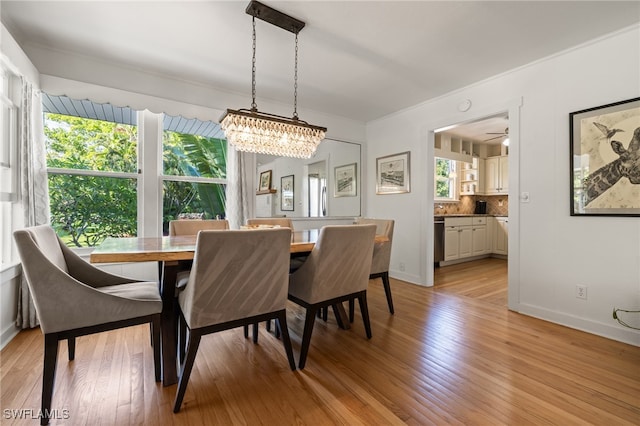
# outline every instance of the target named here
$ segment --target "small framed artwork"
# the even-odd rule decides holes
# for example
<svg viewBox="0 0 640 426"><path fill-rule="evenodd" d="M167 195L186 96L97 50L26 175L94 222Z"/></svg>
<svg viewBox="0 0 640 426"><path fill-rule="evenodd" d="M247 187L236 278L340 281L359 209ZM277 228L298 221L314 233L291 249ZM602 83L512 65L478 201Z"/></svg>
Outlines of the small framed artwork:
<svg viewBox="0 0 640 426"><path fill-rule="evenodd" d="M290 175L281 177L281 211L294 211L294 175Z"/></svg>
<svg viewBox="0 0 640 426"><path fill-rule="evenodd" d="M334 197L351 197L357 195L357 180L356 176L357 168L357 163L354 163L336 167L335 168L335 178Z"/></svg>
<svg viewBox="0 0 640 426"><path fill-rule="evenodd" d="M632 99L596 107L570 113L570 194L571 216L640 216L640 98Z"/></svg>
<svg viewBox="0 0 640 426"><path fill-rule="evenodd" d="M261 173L260 172L260 176L258 192L267 191L269 191L271 187L272 171L268 170Z"/></svg>
<svg viewBox="0 0 640 426"><path fill-rule="evenodd" d="M376 194L389 194L406 193L410 192L410 152L406 152L377 158L376 171Z"/></svg>

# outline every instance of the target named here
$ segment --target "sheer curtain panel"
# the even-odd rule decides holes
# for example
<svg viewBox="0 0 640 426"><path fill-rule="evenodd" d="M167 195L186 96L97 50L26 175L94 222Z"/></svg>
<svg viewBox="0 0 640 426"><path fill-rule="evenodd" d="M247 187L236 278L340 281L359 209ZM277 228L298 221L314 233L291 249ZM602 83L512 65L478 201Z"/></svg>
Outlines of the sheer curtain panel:
<svg viewBox="0 0 640 426"><path fill-rule="evenodd" d="M255 155L237 151L232 145L229 145L228 152L227 170L226 205L226 214L231 229L238 229L245 224L247 219L253 216L253 207L252 200L254 187L253 182L255 178Z"/></svg>
<svg viewBox="0 0 640 426"><path fill-rule="evenodd" d="M29 227L49 223L49 202L45 147L42 118L43 120L41 93L28 81L23 76L20 109L19 129L20 185L20 200L24 213L24 226ZM23 274L22 274L18 297L18 304L16 325L21 328L32 328L39 325L33 301Z"/></svg>

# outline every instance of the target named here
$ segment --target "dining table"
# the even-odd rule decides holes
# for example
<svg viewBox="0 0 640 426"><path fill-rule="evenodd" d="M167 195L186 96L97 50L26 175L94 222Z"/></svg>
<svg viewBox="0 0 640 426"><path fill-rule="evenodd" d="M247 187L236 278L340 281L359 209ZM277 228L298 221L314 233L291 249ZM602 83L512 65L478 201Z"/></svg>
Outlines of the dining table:
<svg viewBox="0 0 640 426"><path fill-rule="evenodd" d="M181 271L187 269L194 258L197 235L184 236L138 237L108 237L90 253L90 263L97 263L158 262L159 288L163 306L161 317L161 342L162 376L163 385L167 386L177 383L178 378L177 339L178 328L177 323L178 308L175 289L177 274ZM312 251L320 233L319 229L292 231L290 251L292 257L304 256ZM350 327L350 322L342 304L337 304L334 308L339 326L346 329ZM383 235L376 235L375 242L382 243L389 240Z"/></svg>

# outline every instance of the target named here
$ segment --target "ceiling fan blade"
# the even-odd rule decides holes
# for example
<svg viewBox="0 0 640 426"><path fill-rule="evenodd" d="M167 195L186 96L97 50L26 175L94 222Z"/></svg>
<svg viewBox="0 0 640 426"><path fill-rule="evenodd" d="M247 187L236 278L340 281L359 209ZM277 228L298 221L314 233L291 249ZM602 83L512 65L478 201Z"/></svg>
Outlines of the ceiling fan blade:
<svg viewBox="0 0 640 426"><path fill-rule="evenodd" d="M486 134L490 135L492 134L499 135L503 135L506 133L502 132L488 132Z"/></svg>
<svg viewBox="0 0 640 426"><path fill-rule="evenodd" d="M501 136L494 137L489 139L484 140L484 142L493 141L491 140L499 139L503 137L503 134L501 134Z"/></svg>

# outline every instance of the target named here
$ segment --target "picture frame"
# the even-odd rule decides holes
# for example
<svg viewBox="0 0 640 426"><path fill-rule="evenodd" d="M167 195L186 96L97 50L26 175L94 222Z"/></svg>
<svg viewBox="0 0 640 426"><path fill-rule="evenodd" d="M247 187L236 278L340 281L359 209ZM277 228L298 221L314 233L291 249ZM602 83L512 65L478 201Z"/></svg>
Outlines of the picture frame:
<svg viewBox="0 0 640 426"><path fill-rule="evenodd" d="M281 177L281 203L280 210L285 211L294 211L294 175L290 175Z"/></svg>
<svg viewBox="0 0 640 426"><path fill-rule="evenodd" d="M260 173L258 192L269 191L271 187L272 174L272 170L268 170Z"/></svg>
<svg viewBox="0 0 640 426"><path fill-rule="evenodd" d="M352 197L357 195L357 163L353 163L335 167L334 172L335 181L334 188L334 197Z"/></svg>
<svg viewBox="0 0 640 426"><path fill-rule="evenodd" d="M382 195L387 194L410 193L410 151L400 153L377 158L376 161L376 194Z"/></svg>
<svg viewBox="0 0 640 426"><path fill-rule="evenodd" d="M573 112L569 114L570 125L570 216L640 216L640 97Z"/></svg>

